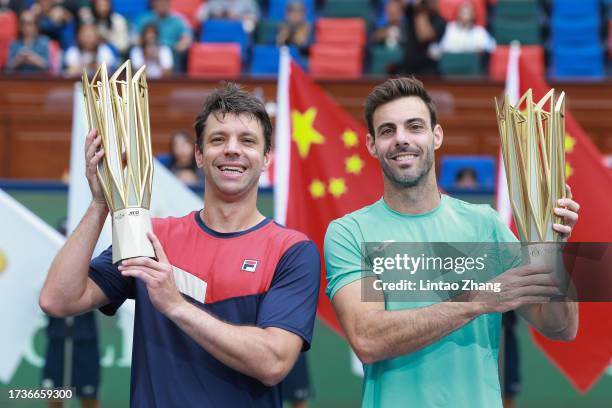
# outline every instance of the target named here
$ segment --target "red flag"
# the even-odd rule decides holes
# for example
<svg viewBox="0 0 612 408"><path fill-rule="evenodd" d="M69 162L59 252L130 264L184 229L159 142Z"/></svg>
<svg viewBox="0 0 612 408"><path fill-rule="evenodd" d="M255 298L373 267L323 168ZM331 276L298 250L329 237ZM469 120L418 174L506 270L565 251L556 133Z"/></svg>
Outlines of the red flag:
<svg viewBox="0 0 612 408"><path fill-rule="evenodd" d="M612 242L612 217L608 216L612 209L610 202L612 195L612 175L603 165L602 156L568 110L566 110L566 134L565 138L567 182L570 186L575 200L581 204L580 219L571 236L571 242ZM582 302L579 308L579 329L577 337L573 342L561 342L548 339L532 330L535 342L544 353L581 392L585 392L598 380L612 360L612 303L586 303ZM523 95L530 87L533 91L534 100L540 100L550 88L542 77L535 73L527 60L519 57L518 69L509 63L508 82L506 92L513 81L518 83L518 94ZM517 78L510 74L514 68ZM501 208L498 195L498 211Z"/></svg>
<svg viewBox="0 0 612 408"><path fill-rule="evenodd" d="M316 243L322 255L324 237L328 224L333 220L374 202L382 196L382 180L378 162L369 155L365 145L366 128L342 109L292 61L283 57L279 76L275 168L275 219L288 227L304 232ZM318 312L320 317L338 333L342 333L331 304L325 295L325 284L322 284ZM325 282L325 271L322 267L322 281Z"/></svg>

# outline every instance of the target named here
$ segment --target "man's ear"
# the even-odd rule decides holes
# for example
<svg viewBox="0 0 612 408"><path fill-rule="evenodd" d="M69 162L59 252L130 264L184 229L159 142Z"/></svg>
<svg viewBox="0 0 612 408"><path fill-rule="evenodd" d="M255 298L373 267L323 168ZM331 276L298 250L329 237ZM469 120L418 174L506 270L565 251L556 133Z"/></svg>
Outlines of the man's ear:
<svg viewBox="0 0 612 408"><path fill-rule="evenodd" d="M262 168L262 173L266 171L269 167L272 159L272 152L270 151L266 152L268 153L264 153L264 160Z"/></svg>
<svg viewBox="0 0 612 408"><path fill-rule="evenodd" d="M198 168L203 168L203 153L200 147L196 144L195 147L194 152L196 163Z"/></svg>
<svg viewBox="0 0 612 408"><path fill-rule="evenodd" d="M375 139L369 132L366 136L366 146L370 155L375 158L378 158L375 142Z"/></svg>
<svg viewBox="0 0 612 408"><path fill-rule="evenodd" d="M443 130L441 126L442 125L436 124L433 131L434 141L434 150L436 150L442 146L443 140Z"/></svg>

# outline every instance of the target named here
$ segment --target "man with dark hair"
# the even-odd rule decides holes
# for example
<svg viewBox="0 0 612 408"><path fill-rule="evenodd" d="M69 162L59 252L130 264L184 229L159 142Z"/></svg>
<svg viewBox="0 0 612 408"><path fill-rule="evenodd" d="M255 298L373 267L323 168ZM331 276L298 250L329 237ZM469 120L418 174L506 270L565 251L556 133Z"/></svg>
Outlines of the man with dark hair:
<svg viewBox="0 0 612 408"><path fill-rule="evenodd" d="M195 154L198 167L203 168L205 176L204 208L180 218L153 219L153 234L148 234L158 259L136 258L125 260L118 266L112 264L110 248L90 262L91 256L108 211L96 173L96 166L103 156L100 137L95 130L88 134L86 142L86 172L93 199L83 219L53 262L39 300L43 311L55 316L67 316L98 308L106 314L113 314L126 298L134 298L136 302L131 388L131 405L135 407L282 407L280 382L293 366L300 352L309 348L313 329L320 279L320 259L315 245L303 234L284 228L261 214L256 207L259 176L269 163L270 121L261 102L235 85L230 84L209 96L195 124L198 145Z"/></svg>
<svg viewBox="0 0 612 408"><path fill-rule="evenodd" d="M246 115L253 119L257 120L260 124L264 140L264 154L268 154L271 148L272 129L272 125L264 106L258 99L251 97L245 97L246 94L242 91L238 85L234 83L227 83L223 89L210 95L205 102L203 109L197 116L194 126L196 135L196 148L201 149L203 138L208 117L212 114L218 120L217 115L238 114Z"/></svg>
<svg viewBox="0 0 612 408"><path fill-rule="evenodd" d="M577 304L570 302L547 302L562 293L546 268L534 266L501 265L503 273L495 278L502 290L492 297L480 292L468 292L464 302L408 302L388 300L389 290L371 294L368 302L362 301L362 290L373 287L374 278L362 274L369 257L362 253L362 243L395 242L429 243L434 242L516 242L516 238L489 206L470 204L439 193L435 176L434 153L443 143L443 129L436 121L435 108L422 84L414 78L389 79L375 88L366 100L365 114L368 125L367 147L371 155L380 161L384 180L384 195L378 202L331 222L325 238L325 257L329 296L349 341L364 366L363 407L498 407L502 405L497 363L499 347L501 311L515 310L544 335L558 340L570 340L575 337L578 325ZM563 198L554 211L565 223L554 225L553 229L568 237L577 219L578 204L569 198Z"/></svg>

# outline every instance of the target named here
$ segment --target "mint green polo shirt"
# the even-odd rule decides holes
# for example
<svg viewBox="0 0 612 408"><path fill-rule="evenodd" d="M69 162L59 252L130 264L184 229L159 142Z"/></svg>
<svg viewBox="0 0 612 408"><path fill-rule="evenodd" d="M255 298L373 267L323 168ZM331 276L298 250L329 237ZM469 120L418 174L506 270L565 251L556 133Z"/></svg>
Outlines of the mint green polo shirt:
<svg viewBox="0 0 612 408"><path fill-rule="evenodd" d="M501 324L501 314L486 314L426 347L410 354L364 366L364 379L362 393L362 408L378 408L413 407L417 408L440 407L466 408L481 407L502 407L501 393L498 371L498 359ZM326 234L324 248L328 286L326 292L331 300L343 286L362 278L361 246L362 242L517 242L516 238L490 206L471 204L442 194L440 204L430 212L416 215L401 214L389 208L383 199L334 221L329 226ZM397 310L424 306L416 303L386 301L385 310Z"/></svg>

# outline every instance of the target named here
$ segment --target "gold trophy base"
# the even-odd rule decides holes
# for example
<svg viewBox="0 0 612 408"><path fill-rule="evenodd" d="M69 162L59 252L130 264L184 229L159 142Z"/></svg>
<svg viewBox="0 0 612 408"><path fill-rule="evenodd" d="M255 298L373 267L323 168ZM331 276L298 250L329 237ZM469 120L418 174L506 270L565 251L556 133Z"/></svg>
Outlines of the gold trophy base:
<svg viewBox="0 0 612 408"><path fill-rule="evenodd" d="M112 235L113 239L112 260L114 264L122 260L141 256L155 258L155 253L153 247L147 236L147 232L152 232L152 225L149 210L143 208L133 207L120 210L112 213Z"/></svg>

